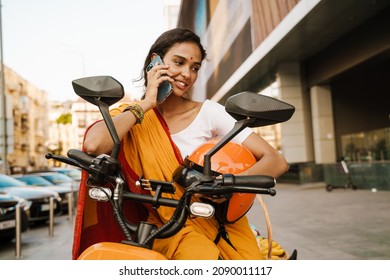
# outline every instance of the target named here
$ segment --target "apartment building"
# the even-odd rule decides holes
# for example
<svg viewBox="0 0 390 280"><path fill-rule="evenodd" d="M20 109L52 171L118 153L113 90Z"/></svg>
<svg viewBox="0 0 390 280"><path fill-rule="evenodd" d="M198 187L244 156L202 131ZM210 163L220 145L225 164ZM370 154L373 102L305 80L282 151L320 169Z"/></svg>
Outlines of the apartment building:
<svg viewBox="0 0 390 280"><path fill-rule="evenodd" d="M3 149L4 139L7 139L7 173L15 173L27 171L36 168L41 168L47 165L44 157L47 145L49 120L48 117L48 94L33 85L21 77L11 69L4 65L6 108L6 138L2 132L1 143ZM4 117L1 124L4 125Z"/></svg>

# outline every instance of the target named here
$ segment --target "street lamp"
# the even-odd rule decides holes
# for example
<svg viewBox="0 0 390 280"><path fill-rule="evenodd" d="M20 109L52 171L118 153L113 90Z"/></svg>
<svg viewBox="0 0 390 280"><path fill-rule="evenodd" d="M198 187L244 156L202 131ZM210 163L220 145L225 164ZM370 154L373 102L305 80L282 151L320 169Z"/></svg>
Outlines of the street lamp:
<svg viewBox="0 0 390 280"><path fill-rule="evenodd" d="M3 130L2 134L3 138L2 153L2 173L6 174L7 172L8 167L7 158L7 130L6 109L6 104L5 83L4 79L5 77L4 73L3 54L3 50L2 29L2 5L1 0L0 1L0 49L1 71L1 97L2 105L1 114L0 118L3 123Z"/></svg>

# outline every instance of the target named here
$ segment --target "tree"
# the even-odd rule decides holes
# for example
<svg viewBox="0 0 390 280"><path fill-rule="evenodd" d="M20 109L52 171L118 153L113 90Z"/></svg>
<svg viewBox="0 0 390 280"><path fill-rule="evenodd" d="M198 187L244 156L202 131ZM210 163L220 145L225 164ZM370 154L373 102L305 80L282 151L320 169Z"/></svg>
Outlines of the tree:
<svg viewBox="0 0 390 280"><path fill-rule="evenodd" d="M69 113L64 113L66 114L62 114L57 118L56 123L59 124L71 124L72 122L72 115Z"/></svg>

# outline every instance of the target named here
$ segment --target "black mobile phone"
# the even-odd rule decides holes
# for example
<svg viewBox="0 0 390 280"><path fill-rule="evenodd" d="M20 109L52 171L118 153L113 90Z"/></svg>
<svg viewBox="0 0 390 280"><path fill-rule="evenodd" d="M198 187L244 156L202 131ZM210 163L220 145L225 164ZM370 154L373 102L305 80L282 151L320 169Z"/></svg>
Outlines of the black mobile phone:
<svg viewBox="0 0 390 280"><path fill-rule="evenodd" d="M163 81L160 85L158 89L157 102L160 103L161 103L169 96L173 89L171 84L167 81ZM159 65L163 65L163 62L160 56L157 55L151 62L148 66L146 70L148 71L158 63Z"/></svg>

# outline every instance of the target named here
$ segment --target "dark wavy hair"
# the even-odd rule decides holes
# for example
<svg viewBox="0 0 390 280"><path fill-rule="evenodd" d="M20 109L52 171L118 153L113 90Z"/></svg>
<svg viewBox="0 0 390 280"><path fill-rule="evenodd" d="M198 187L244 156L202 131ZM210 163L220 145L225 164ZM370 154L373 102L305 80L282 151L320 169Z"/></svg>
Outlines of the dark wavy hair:
<svg viewBox="0 0 390 280"><path fill-rule="evenodd" d="M192 31L188 29L179 28L175 28L167 31L160 35L151 47L146 57L143 68L140 80L144 79L144 86L147 87L147 74L146 68L150 63L152 54L155 53L159 55L163 59L165 55L169 50L172 47L176 44L187 42L191 42L196 44L200 48L202 61L206 58L206 52L204 48L198 35L197 35Z"/></svg>

